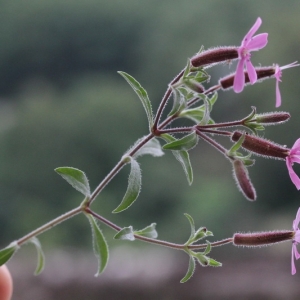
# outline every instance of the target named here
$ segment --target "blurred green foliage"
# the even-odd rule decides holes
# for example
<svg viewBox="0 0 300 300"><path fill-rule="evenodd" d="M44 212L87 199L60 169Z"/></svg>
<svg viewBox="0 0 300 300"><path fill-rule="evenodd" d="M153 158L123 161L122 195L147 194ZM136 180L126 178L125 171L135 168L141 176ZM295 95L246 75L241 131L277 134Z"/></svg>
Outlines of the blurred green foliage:
<svg viewBox="0 0 300 300"><path fill-rule="evenodd" d="M203 45L207 48L220 45L239 45L242 38L259 15L264 20L260 32L269 32L269 45L258 53L252 53L255 64L269 65L275 63L282 65L298 60L299 51L298 41L300 1L289 1L289 5L280 0L253 1L223 0L205 1L138 0L28 1L0 1L0 222L2 246L79 204L82 198L53 171L56 167L71 166L83 170L89 177L91 188L95 188L128 148L148 131L146 116L136 96L124 80L115 72L122 70L134 76L146 88L155 109L169 82L183 67L188 59ZM259 195L256 203L247 202L235 187L230 164L216 151L201 141L190 153L194 168L194 183L190 188L180 166L169 152L163 158L143 157L139 160L143 171L143 187L139 198L129 210L117 215L110 214L121 200L126 190L129 167L122 170L104 191L94 205L94 209L121 226L133 225L134 229L140 229L156 221L159 237L183 243L189 234L189 227L183 215L184 211L192 215L198 226L207 226L219 238L230 235L235 231L261 230L276 223L276 216L282 213L289 216L283 223L287 228L269 228L274 229L289 229L299 203L298 193L290 181L284 162L257 158L256 165L248 170ZM259 112L275 111L275 79L245 89L242 95L221 91L213 116L215 120L228 121L244 117L254 104ZM299 86L296 76L298 69L284 71L281 86L283 104L281 109L292 112L292 120L283 126L268 128L265 136L277 142L291 146L298 136ZM89 225L85 218L79 216L46 234L42 239L52 245L60 243L90 246ZM236 67L224 65L210 70L213 83Z"/></svg>

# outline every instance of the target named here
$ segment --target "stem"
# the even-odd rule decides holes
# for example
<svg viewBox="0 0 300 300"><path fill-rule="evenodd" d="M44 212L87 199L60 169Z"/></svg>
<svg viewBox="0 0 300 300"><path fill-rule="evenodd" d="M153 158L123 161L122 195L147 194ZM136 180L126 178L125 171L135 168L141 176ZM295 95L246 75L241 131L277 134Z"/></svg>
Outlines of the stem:
<svg viewBox="0 0 300 300"><path fill-rule="evenodd" d="M178 128L173 128L162 130L158 130L159 134L170 133L182 133L189 132L193 130L193 127L176 127Z"/></svg>
<svg viewBox="0 0 300 300"><path fill-rule="evenodd" d="M180 79L183 75L185 70L184 68L171 82L169 85L169 86L161 101L155 118L153 127L153 131L155 132L158 126L158 123L161 116L163 110L168 100L171 95L172 90L170 86L180 80Z"/></svg>
<svg viewBox="0 0 300 300"><path fill-rule="evenodd" d="M221 85L216 85L209 88L209 89L205 91L206 96L207 95L216 91L220 89L221 87Z"/></svg>
<svg viewBox="0 0 300 300"><path fill-rule="evenodd" d="M214 140L209 137L201 132L201 131L197 129L196 131L199 136L204 140L210 144L222 153L227 157L227 150L222 146Z"/></svg>
<svg viewBox="0 0 300 300"><path fill-rule="evenodd" d="M239 126L243 126L243 121L241 120L237 121L227 122L212 124L204 125L198 125L197 127L202 129L203 128L217 128Z"/></svg>
<svg viewBox="0 0 300 300"><path fill-rule="evenodd" d="M126 163L121 159L117 164L108 174L101 182L91 195L89 201L85 204L89 207L92 203L105 187L116 175L125 165ZM147 136L127 154L127 156L131 156L131 157L150 140L155 136L151 133Z"/></svg>
<svg viewBox="0 0 300 300"><path fill-rule="evenodd" d="M74 209L69 211L47 223L26 235L18 240L17 243L20 246L32 238L48 230L66 220L84 211L92 215L102 222L116 231L120 231L122 228L113 223L92 211L89 207L105 187L127 163L124 159L124 157L131 157L149 141L157 135L165 133L179 133L191 131L192 127L163 129L179 116L175 114L166 118L162 123L158 125L161 115L172 92L171 86L182 78L185 69L183 69L171 82L166 92L163 97L156 114L152 132L145 137L136 145L125 154L115 166L100 183L92 193L89 199L82 205ZM141 236L135 235L136 239L155 244L179 250L182 250L187 248L192 249L202 249L207 247L207 244L192 245L188 246L164 241ZM221 146L200 131L214 133L214 130L210 130L209 128L216 128L212 125L205 126L200 126L197 130L198 135L225 154L226 150ZM232 237L218 242L211 243L211 247L232 243ZM187 103L187 107L191 106L201 99L199 98L194 98ZM215 86L204 92L204 94L208 94L218 89L218 86ZM231 123L222 123L220 127L227 127L225 126ZM219 134L229 135L223 132L219 132Z"/></svg>
<svg viewBox="0 0 300 300"><path fill-rule="evenodd" d="M17 244L20 246L26 242L33 237L34 237L52 228L62 222L82 212L82 210L81 206L69 211L62 215L56 218L40 227L28 234L18 240L17 239Z"/></svg>
<svg viewBox="0 0 300 300"><path fill-rule="evenodd" d="M186 246L185 244L181 244L173 243L161 240L145 237L138 235L134 235L135 238L142 241L162 246L178 250L182 250L186 249L186 248L195 250L198 249L205 249L207 246L207 244L203 244L193 245ZM118 232L123 229L100 215L96 213L89 208L88 207L84 210L88 213L92 215L100 221L105 224L109 227ZM233 238L228 238L209 244L213 247L224 245L233 242Z"/></svg>
<svg viewBox="0 0 300 300"><path fill-rule="evenodd" d="M231 132L227 131L223 131L211 129L202 128L200 130L199 128L197 125L198 131L199 129L202 133L203 132L211 134L214 134L226 136L231 136L232 134Z"/></svg>

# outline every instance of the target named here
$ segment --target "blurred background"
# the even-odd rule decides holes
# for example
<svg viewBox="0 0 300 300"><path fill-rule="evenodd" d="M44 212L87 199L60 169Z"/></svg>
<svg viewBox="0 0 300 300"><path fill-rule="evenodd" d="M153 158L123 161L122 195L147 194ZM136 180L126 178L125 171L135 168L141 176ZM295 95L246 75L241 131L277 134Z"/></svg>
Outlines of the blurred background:
<svg viewBox="0 0 300 300"><path fill-rule="evenodd" d="M137 97L117 71L122 70L134 76L148 92L155 111L169 82L185 65L188 57L192 56L202 47L240 45L242 39L259 15L264 21L258 33L269 32L268 46L252 55L253 64L267 66L276 63L283 66L299 59L300 2L275 0L256 1L220 0L207 1L141 0L34 0L26 1L0 1L0 208L1 248L55 217L78 205L83 198L53 171L58 166L71 166L86 171L92 190L117 162L126 150L140 137L147 134L148 127L145 113ZM197 268L195 275L187 284L178 284L188 268L188 257L182 253L140 243L117 242L112 239L115 232L101 225L112 252L107 271L97 279L93 277L98 261L93 257L89 224L84 216L77 216L39 237L46 255L46 268L40 276L34 278L35 251L32 246L23 247L8 265L15 279L15 299L146 299L254 299L300 299L299 274L290 276L291 243L256 249L236 248L229 246L213 249L210 256L223 263L223 268ZM138 230L156 221L159 238L180 243L185 242L189 235L189 225L183 213L188 213L194 217L197 226L205 226L216 235L211 241L229 237L235 232L290 229L300 203L299 193L291 182L284 162L257 157L255 166L248 169L258 196L256 203L248 202L237 189L232 176L231 165L216 151L200 140L198 147L190 152L194 173L194 182L190 188L180 165L169 152L160 158L143 157L139 160L143 171L143 185L139 199L127 211L116 215L110 213L119 203L125 193L129 168L125 167L102 193L93 206L95 210L120 226L132 226ZM220 92L213 114L215 121L237 120L250 112L252 106L256 106L258 112L275 111L275 79L247 87L242 94ZM299 68L285 70L280 85L283 103L279 110L291 112L292 119L284 125L267 128L265 137L290 148L299 136ZM235 70L235 64L218 66L210 70L213 85L223 76ZM300 175L300 166L294 168Z"/></svg>

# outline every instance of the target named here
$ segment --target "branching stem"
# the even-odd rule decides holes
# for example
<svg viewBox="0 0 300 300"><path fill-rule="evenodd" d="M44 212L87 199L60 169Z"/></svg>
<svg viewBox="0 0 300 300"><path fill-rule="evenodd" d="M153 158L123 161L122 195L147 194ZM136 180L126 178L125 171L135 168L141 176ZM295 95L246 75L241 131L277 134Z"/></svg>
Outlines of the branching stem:
<svg viewBox="0 0 300 300"><path fill-rule="evenodd" d="M186 246L185 244L181 244L173 243L161 240L150 238L138 235L134 235L135 239L154 244L174 249L179 250L183 250L186 248L195 250L200 249L205 249L207 246L207 244L203 244L193 245ZM84 211L90 214L109 227L118 232L123 229L102 216L96 213L89 208L87 207ZM231 243L233 242L233 238L229 238L219 241L209 244L213 247L219 246Z"/></svg>

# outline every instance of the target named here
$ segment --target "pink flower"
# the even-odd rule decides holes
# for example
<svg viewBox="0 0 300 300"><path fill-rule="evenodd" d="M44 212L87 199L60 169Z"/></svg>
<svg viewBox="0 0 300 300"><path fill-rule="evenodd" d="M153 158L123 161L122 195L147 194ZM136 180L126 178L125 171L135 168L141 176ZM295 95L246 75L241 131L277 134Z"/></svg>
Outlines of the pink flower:
<svg viewBox="0 0 300 300"><path fill-rule="evenodd" d="M294 162L299 163L300 163L300 137L294 144L290 151L288 156L286 158L286 162L289 174L292 181L298 190L300 190L300 179L296 173L294 171L292 167Z"/></svg>
<svg viewBox="0 0 300 300"><path fill-rule="evenodd" d="M282 70L293 67L299 66L300 65L296 63L298 62L296 61L292 63L282 67L281 66L280 68L278 64L275 65L275 73L274 75L276 79L276 107L279 107L281 104L281 96L279 88L279 82L281 82Z"/></svg>
<svg viewBox="0 0 300 300"><path fill-rule="evenodd" d="M299 226L300 218L300 208L299 208L297 213L296 218L293 222L294 237L293 240L292 251L292 255L291 266L292 270L291 272L293 276L296 272L295 264L294 259L295 258L298 260L300 257L300 255L297 249L297 244L299 244L300 242L300 231L298 227Z"/></svg>
<svg viewBox="0 0 300 300"><path fill-rule="evenodd" d="M250 60L251 56L250 51L256 51L265 47L268 41L267 40L268 34L266 33L259 34L253 37L255 33L259 28L262 22L260 17L258 18L255 23L249 31L245 36L238 50L239 57L239 61L237 67L236 74L234 80L234 85L233 87L235 92L238 93L242 91L244 87L245 82L244 69L244 65L246 65L247 70L251 85L257 81L257 75L255 69Z"/></svg>

